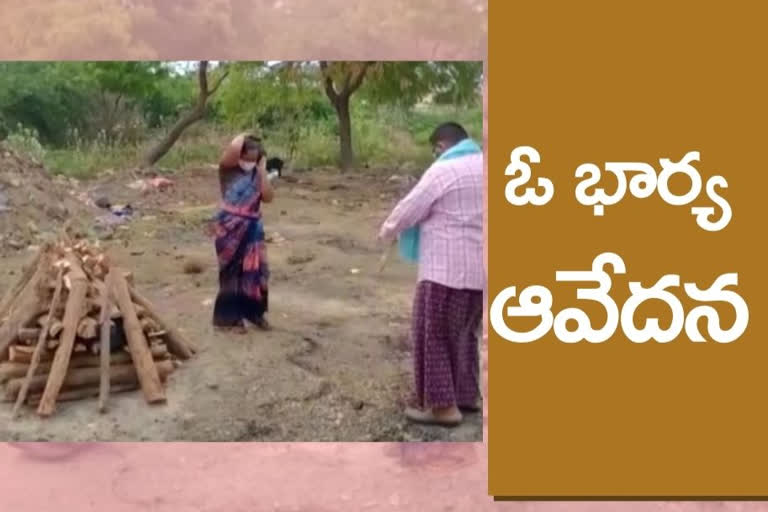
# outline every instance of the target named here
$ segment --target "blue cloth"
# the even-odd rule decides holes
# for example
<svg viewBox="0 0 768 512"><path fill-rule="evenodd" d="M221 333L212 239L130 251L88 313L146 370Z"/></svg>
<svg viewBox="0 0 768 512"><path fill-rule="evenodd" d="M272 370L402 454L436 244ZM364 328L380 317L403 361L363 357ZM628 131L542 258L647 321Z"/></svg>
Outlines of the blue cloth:
<svg viewBox="0 0 768 512"><path fill-rule="evenodd" d="M449 160L473 154L482 153L482 149L474 140L467 138L448 149L439 156L436 161L440 161Z"/></svg>
<svg viewBox="0 0 768 512"><path fill-rule="evenodd" d="M404 260L411 263L417 263L419 259L420 226L418 224L403 231L400 235L398 241L400 257ZM467 138L456 144L445 151L435 160L437 162L454 159L473 154L481 153L482 149L474 140Z"/></svg>
<svg viewBox="0 0 768 512"><path fill-rule="evenodd" d="M419 254L420 229L419 224L403 231L400 235L398 239L399 252L402 259L407 262L412 263L417 263Z"/></svg>

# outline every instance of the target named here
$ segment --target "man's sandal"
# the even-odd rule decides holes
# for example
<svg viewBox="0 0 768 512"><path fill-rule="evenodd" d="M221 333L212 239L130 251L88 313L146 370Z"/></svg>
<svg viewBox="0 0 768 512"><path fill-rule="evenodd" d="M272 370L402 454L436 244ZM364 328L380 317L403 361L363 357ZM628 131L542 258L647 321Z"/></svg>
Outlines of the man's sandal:
<svg viewBox="0 0 768 512"><path fill-rule="evenodd" d="M409 406L405 411L406 418L412 422L427 425L433 425L447 427L454 427L460 425L463 419L461 415L448 417L438 417L430 410L420 410Z"/></svg>

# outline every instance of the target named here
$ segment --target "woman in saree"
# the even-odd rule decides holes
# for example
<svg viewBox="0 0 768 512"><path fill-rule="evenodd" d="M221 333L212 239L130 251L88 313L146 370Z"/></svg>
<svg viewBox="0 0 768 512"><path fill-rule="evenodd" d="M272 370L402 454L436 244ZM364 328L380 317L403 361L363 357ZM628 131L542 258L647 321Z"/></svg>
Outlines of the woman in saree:
<svg viewBox="0 0 768 512"><path fill-rule="evenodd" d="M271 202L274 194L266 170L266 153L259 138L246 134L241 134L235 138L224 152L219 165L219 174L222 197L221 209L214 220L215 247L218 256L220 289L214 306L213 323L215 327L245 333L246 321L264 330L271 328L265 317L268 307L268 285L269 271L267 262L265 238L261 212L261 204Z"/></svg>

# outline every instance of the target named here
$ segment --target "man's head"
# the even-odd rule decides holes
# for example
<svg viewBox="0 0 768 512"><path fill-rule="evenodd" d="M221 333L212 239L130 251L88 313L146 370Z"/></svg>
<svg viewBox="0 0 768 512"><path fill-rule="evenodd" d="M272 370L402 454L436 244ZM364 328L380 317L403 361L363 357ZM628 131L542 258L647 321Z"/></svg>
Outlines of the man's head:
<svg viewBox="0 0 768 512"><path fill-rule="evenodd" d="M439 156L445 151L456 144L469 137L465 129L459 124L455 122L447 122L440 125L435 129L430 137L430 143L432 146L435 157Z"/></svg>

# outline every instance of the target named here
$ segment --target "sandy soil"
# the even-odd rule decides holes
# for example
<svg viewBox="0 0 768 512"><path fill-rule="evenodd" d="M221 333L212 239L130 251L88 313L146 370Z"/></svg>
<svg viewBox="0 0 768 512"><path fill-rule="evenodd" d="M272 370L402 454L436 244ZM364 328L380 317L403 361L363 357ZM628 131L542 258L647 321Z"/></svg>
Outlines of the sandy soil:
<svg viewBox="0 0 768 512"><path fill-rule="evenodd" d="M205 233L205 221L215 210L218 188L214 170L200 169L177 174L173 191L143 195L127 187L125 179L110 178L86 187L92 199L104 194L114 203L128 202L140 212L137 220L117 229L106 244L118 263L133 270L137 286L202 349L198 357L178 370L169 381L167 406L148 407L138 392L114 397L111 412L99 416L92 401L60 404L55 418L43 422L30 412L14 423L8 420L10 407L0 406L0 439L75 441L108 440L143 441L325 441L482 440L482 415L468 416L465 425L455 429L409 426L401 417L401 401L410 388L410 358L407 334L416 269L393 258L380 276L377 272L381 251L374 240L377 228L403 189L403 182L389 179L393 172L341 175L330 169L293 175L294 182L280 181L277 200L264 209L272 275L270 301L272 333L253 331L244 336L226 336L212 331L210 319L217 286L217 274L212 242ZM8 285L29 255L19 252L5 259L0 275L0 291ZM187 259L205 262L203 273L187 276L182 269Z"/></svg>

